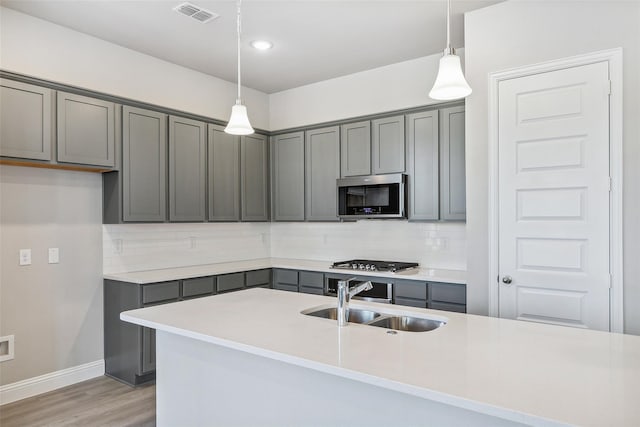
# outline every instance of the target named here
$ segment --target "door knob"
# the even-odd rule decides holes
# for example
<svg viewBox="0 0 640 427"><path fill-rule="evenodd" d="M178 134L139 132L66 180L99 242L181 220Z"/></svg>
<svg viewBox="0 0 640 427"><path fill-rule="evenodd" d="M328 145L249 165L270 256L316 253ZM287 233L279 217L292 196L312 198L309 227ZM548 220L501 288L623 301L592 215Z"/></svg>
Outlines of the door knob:
<svg viewBox="0 0 640 427"><path fill-rule="evenodd" d="M512 282L512 277L507 275L502 278L502 282L505 284L511 284Z"/></svg>

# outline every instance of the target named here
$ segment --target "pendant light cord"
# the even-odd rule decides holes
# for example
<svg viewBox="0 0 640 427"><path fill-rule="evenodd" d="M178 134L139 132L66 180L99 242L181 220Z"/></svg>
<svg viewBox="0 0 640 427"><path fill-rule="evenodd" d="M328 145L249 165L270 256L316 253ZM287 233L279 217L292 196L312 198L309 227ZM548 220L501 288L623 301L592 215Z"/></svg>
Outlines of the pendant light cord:
<svg viewBox="0 0 640 427"><path fill-rule="evenodd" d="M238 87L237 104L241 104L241 59L240 55L241 47L241 0L237 0L237 58L238 64L237 71L238 75L237 77L238 83Z"/></svg>
<svg viewBox="0 0 640 427"><path fill-rule="evenodd" d="M451 49L450 38L450 0L447 0L447 48L450 49Z"/></svg>

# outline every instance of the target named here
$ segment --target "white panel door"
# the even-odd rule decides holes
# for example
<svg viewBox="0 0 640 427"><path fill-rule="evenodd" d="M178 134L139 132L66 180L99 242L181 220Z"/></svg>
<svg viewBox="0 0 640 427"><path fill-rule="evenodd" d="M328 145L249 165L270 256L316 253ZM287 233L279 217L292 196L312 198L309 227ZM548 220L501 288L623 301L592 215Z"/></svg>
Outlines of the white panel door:
<svg viewBox="0 0 640 427"><path fill-rule="evenodd" d="M499 269L500 273L499 306L500 317L603 330L609 330L609 114L609 75L607 61L502 81L499 85Z"/></svg>

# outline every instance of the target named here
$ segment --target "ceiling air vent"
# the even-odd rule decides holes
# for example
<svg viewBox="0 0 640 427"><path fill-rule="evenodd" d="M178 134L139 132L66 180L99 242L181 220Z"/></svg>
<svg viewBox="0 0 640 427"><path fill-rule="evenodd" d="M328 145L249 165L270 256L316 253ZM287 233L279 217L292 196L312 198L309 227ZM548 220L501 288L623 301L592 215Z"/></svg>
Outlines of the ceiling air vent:
<svg viewBox="0 0 640 427"><path fill-rule="evenodd" d="M206 23L219 17L219 15L187 2L185 2L173 8L173 10L179 13L194 19L202 23Z"/></svg>

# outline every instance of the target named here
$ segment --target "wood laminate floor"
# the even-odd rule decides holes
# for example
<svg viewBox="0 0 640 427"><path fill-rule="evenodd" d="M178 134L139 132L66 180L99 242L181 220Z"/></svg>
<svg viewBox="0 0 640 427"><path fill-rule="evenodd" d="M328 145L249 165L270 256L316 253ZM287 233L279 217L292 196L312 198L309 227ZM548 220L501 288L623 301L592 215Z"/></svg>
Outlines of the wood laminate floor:
<svg viewBox="0 0 640 427"><path fill-rule="evenodd" d="M103 376L66 387L54 391L0 406L0 427L74 426L85 427L101 426L122 427L155 427L155 384L133 388L107 377Z"/></svg>

